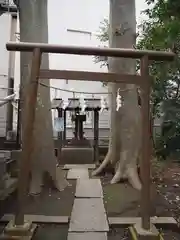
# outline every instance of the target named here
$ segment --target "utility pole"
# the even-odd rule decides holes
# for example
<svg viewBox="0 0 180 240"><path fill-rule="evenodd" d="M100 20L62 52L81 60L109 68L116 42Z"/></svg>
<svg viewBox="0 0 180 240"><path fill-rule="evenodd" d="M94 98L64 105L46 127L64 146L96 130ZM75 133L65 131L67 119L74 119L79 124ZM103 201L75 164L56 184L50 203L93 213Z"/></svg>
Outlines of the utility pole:
<svg viewBox="0 0 180 240"><path fill-rule="evenodd" d="M15 64L15 51L14 53L13 51L9 53L9 58L8 75L8 96L14 93L14 82ZM10 101L7 105L7 109L6 126L6 137L8 136L8 132L13 130L13 107ZM10 41L16 41L16 35L17 25L17 13L11 13L11 22L10 37Z"/></svg>

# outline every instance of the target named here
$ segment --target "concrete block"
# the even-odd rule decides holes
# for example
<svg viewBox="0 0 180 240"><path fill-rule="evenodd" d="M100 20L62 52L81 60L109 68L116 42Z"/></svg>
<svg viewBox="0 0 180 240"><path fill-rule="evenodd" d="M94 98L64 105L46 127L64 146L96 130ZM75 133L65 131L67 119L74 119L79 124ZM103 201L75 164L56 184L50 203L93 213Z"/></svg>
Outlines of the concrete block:
<svg viewBox="0 0 180 240"><path fill-rule="evenodd" d="M151 230L146 230L141 227L141 222L137 222L138 223L134 224L134 226L129 228L130 232L130 234L133 240L158 240L162 239L160 238L160 234L157 229L152 223L150 229Z"/></svg>
<svg viewBox="0 0 180 240"><path fill-rule="evenodd" d="M94 155L93 150L94 152L93 148L89 147L69 147L65 148L62 148L60 163L61 165L66 164L93 164L93 157Z"/></svg>
<svg viewBox="0 0 180 240"><path fill-rule="evenodd" d="M5 233L9 235L27 235L27 234L31 228L32 224L32 222L25 221L23 225L16 225L14 224L14 220L11 220L7 225L4 230L4 234Z"/></svg>
<svg viewBox="0 0 180 240"><path fill-rule="evenodd" d="M20 226L14 225L14 221L10 221L6 227L5 227L4 231L0 236L0 240L19 240L28 240L32 239L34 233L36 229L37 225L33 224L30 222L26 222L22 225Z"/></svg>

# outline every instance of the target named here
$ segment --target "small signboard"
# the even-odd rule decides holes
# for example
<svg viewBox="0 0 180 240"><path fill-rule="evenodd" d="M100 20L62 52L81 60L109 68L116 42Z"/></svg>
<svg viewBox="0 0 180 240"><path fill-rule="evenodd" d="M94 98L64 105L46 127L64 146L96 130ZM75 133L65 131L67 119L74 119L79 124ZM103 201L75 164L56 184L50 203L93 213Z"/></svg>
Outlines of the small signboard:
<svg viewBox="0 0 180 240"><path fill-rule="evenodd" d="M54 119L54 128L56 132L63 132L64 130L64 118L62 117L63 118L58 118L58 117Z"/></svg>

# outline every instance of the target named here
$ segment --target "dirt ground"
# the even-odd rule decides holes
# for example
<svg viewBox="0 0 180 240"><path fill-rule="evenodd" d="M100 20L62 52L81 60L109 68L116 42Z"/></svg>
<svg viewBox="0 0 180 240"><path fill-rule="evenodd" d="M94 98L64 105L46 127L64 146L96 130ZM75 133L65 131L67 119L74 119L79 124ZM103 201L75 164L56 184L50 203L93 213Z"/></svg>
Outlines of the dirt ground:
<svg viewBox="0 0 180 240"><path fill-rule="evenodd" d="M69 181L70 185L63 192L59 192L47 185L43 189L42 193L40 195L33 197L28 197L26 206L25 210L25 214L39 215L54 216L70 216L74 200L74 195L75 191L76 181ZM61 239L62 240L66 240L68 232L68 225L52 224L40 224L37 229L33 237L33 240L51 240L49 239L57 240ZM14 193L7 201L1 204L1 216L5 213L10 213L14 214L17 206L16 199L16 193ZM5 224L0 224L0 232L2 232Z"/></svg>
<svg viewBox="0 0 180 240"><path fill-rule="evenodd" d="M151 191L152 199L151 212L152 216L174 216L179 223L180 221L180 164L175 162L153 162L153 167L152 176L153 182ZM128 184L124 183L115 184L110 186L109 182L112 176L110 173L109 173L101 177L104 193L104 202L108 217L127 216L140 216L139 199L139 193L131 188ZM75 185L76 185L75 181L70 181L71 185L61 192L54 191L48 187L44 188L42 194L36 197L28 197L26 208L26 214L34 214L70 216L74 199ZM43 224L45 225L39 225L35 234L33 240L59 239L66 240L68 231L68 225ZM110 230L108 234L108 240L129 240L128 231L127 229L122 229L115 227ZM7 213L14 213L16 208L16 194L14 194L4 204L0 203L0 214ZM180 235L177 231L170 229L162 230L165 240L180 240ZM0 231L4 228L4 223L0 227Z"/></svg>
<svg viewBox="0 0 180 240"><path fill-rule="evenodd" d="M170 162L153 162L152 173L152 178L153 182L151 190L151 216L173 216L180 223L180 164L176 162ZM140 208L139 204L140 195L137 191L132 189L129 185L124 183L120 183L113 185L108 184L113 175L107 174L101 177L101 181L103 186L104 194L104 198L105 206L108 216L115 217L120 217L140 216ZM120 239L127 240L131 238L128 235L128 230L126 229L112 228L109 234L109 240L113 240ZM159 229L162 233L165 240L175 240L180 239L180 235L178 230L172 229Z"/></svg>
<svg viewBox="0 0 180 240"><path fill-rule="evenodd" d="M40 215L53 216L70 216L74 200L74 196L76 183L75 181L69 181L70 185L65 190L61 192L59 192L54 189L47 187L43 188L41 194L33 197L32 196L28 196L25 210L25 214L30 214L34 215L36 214ZM16 202L16 198L14 195L14 198L10 200L6 207L6 213L14 213L16 209L17 204Z"/></svg>

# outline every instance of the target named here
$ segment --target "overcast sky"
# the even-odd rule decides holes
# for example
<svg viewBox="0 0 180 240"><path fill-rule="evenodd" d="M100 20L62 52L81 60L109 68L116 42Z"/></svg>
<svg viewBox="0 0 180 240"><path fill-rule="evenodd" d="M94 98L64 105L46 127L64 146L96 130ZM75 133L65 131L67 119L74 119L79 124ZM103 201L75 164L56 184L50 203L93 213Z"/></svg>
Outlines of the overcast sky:
<svg viewBox="0 0 180 240"><path fill-rule="evenodd" d="M136 0L136 12L137 22L139 22L142 18L144 16L140 15L141 11L147 8L147 3L146 5L145 0Z"/></svg>

